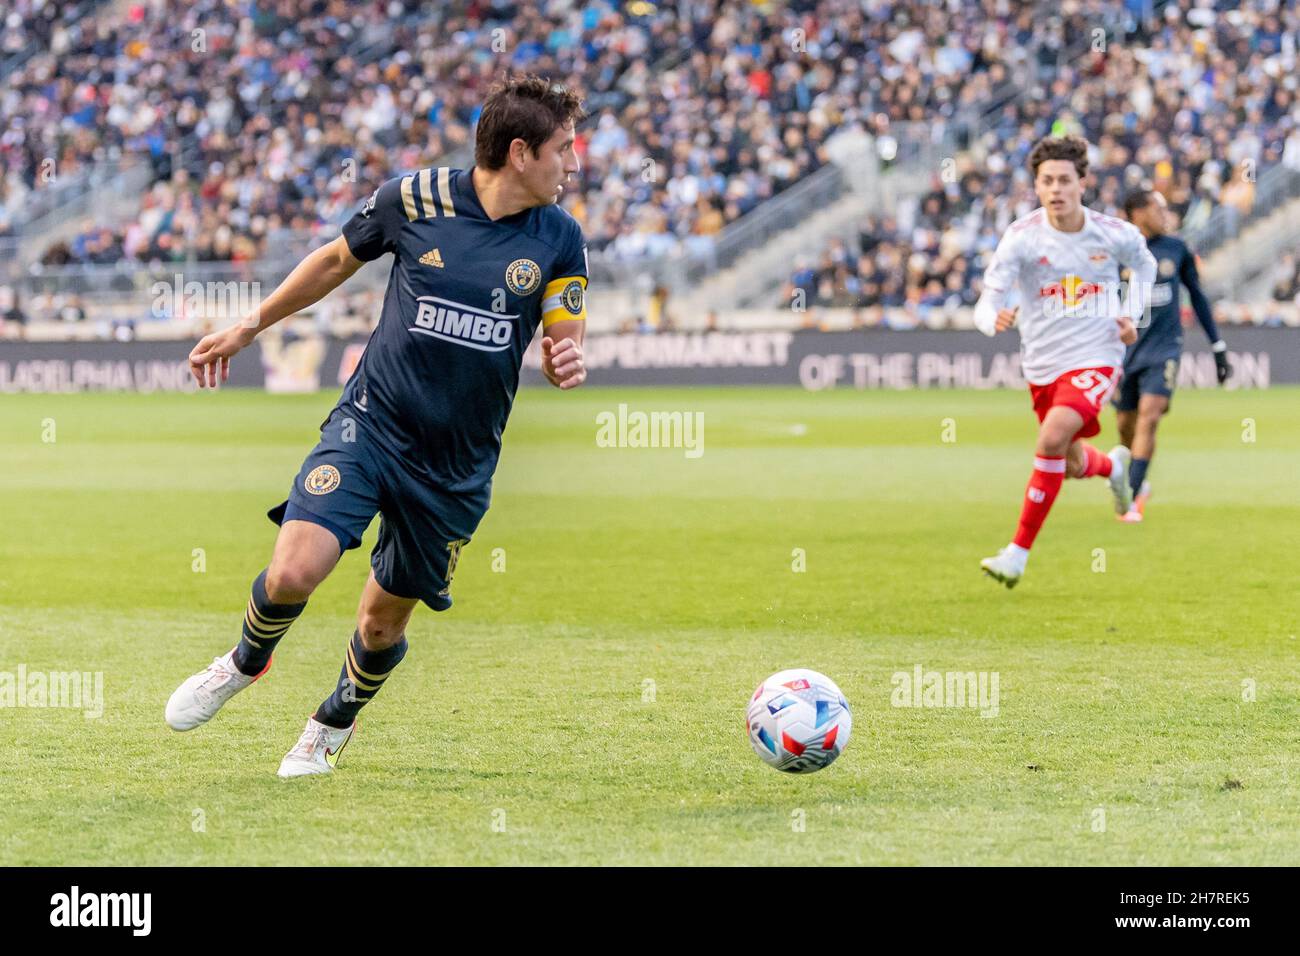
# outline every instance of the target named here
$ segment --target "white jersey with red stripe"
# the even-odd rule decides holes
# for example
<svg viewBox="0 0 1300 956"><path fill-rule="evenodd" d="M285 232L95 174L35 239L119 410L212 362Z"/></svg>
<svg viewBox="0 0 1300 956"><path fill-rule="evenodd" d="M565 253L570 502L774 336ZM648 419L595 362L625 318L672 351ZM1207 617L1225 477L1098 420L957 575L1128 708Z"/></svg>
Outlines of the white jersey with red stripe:
<svg viewBox="0 0 1300 956"><path fill-rule="evenodd" d="M1083 207L1084 225L1080 231L1064 232L1052 227L1042 207L1012 223L1001 239L984 277L984 291L976 308L975 325L991 336L997 313L1014 287L1021 298L1017 326L1020 332L1023 374L1030 384L1047 385L1066 372L1084 368L1122 366L1125 348L1120 339L1118 319L1125 315L1135 320L1140 318L1156 275L1156 263L1141 232L1132 224ZM1120 269L1125 266L1132 270L1129 286L1121 286Z"/></svg>

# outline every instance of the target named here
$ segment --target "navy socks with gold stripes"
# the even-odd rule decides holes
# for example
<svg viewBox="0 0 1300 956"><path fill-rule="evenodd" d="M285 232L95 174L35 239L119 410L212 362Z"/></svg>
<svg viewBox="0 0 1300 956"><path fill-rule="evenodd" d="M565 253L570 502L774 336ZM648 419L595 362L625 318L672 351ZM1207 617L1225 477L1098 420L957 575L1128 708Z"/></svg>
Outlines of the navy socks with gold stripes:
<svg viewBox="0 0 1300 956"><path fill-rule="evenodd" d="M330 697L323 701L313 716L321 723L339 730L351 726L361 708L378 693L384 682L404 657L409 643L404 635L396 644L379 651L372 651L365 648L359 632L355 632L348 646L338 685Z"/></svg>
<svg viewBox="0 0 1300 956"><path fill-rule="evenodd" d="M404 635L396 645L379 651L367 651L357 631L348 644L344 665L336 689L320 706L314 716L320 722L336 728L350 727L362 706L376 695L391 672L403 658L409 645ZM265 586L267 571L263 570L254 581L244 620L241 638L233 653L233 662L239 671L250 676L262 673L268 666L275 647L304 609L307 602L296 604L275 604L270 601Z"/></svg>
<svg viewBox="0 0 1300 956"><path fill-rule="evenodd" d="M295 604L276 604L271 602L265 590L266 572L265 568L253 582L251 595L243 624L241 640L233 652L233 662L238 670L247 675L258 675L267 668L275 647L306 606L306 602Z"/></svg>

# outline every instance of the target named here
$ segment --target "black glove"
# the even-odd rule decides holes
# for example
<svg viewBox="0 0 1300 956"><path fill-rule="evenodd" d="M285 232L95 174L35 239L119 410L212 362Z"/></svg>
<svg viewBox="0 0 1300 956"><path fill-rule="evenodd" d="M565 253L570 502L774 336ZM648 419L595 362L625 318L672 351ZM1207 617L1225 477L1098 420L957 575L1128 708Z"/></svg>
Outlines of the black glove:
<svg viewBox="0 0 1300 956"><path fill-rule="evenodd" d="M1213 353L1216 366L1216 372L1218 383L1222 386L1232 374L1232 369L1228 361L1226 344L1221 340L1213 345Z"/></svg>

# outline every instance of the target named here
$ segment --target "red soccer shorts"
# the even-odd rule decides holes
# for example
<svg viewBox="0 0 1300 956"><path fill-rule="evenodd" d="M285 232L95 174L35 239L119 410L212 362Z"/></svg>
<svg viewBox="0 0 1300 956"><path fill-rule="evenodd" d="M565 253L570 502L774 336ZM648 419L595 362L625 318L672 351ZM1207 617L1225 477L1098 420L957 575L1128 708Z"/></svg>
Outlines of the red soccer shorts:
<svg viewBox="0 0 1300 956"><path fill-rule="evenodd" d="M1036 415L1041 424L1051 407L1062 406L1074 409L1084 418L1084 424L1074 438L1090 438L1100 433L1100 424L1097 419L1101 409L1117 385L1120 375L1115 367L1102 367L1073 370L1065 373L1049 384L1029 386Z"/></svg>

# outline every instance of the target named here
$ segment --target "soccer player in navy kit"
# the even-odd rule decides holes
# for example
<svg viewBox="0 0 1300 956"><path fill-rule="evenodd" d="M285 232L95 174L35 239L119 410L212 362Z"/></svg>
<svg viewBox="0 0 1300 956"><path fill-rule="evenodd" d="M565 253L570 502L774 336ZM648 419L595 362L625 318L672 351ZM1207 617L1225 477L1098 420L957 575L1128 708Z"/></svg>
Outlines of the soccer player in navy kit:
<svg viewBox="0 0 1300 956"><path fill-rule="evenodd" d="M1165 234L1166 202L1161 193L1139 189L1126 197L1124 205L1126 217L1141 230L1157 263L1156 281L1149 298L1149 321L1140 328L1138 340L1128 348L1123 367L1123 376L1114 398L1121 443L1132 451L1129 479L1134 504L1121 519L1128 522L1141 522L1151 488L1145 477L1155 448L1155 433L1160 420L1170 407L1183 347L1183 333L1180 317L1179 283L1187 288L1194 313L1212 345L1218 381L1221 386L1231 374L1225 342L1220 338L1208 301L1200 287L1195 255L1179 238Z"/></svg>
<svg viewBox="0 0 1300 956"><path fill-rule="evenodd" d="M284 502L268 513L281 526L269 566L254 580L238 646L180 685L166 705L166 722L178 731L196 728L269 668L273 650L345 550L357 547L375 513L383 519L338 684L317 709L278 770L282 778L330 772L353 731L358 710L375 695L406 652L405 626L420 601L439 611L451 607L450 586L461 548L469 541L489 504L491 482L526 348L541 323L544 376L562 390L581 385L586 376L582 351L587 277L586 250L579 224L556 204L569 177L579 172L573 125L584 117L578 94L536 77L521 77L499 84L486 99L477 128L473 170L426 169L385 182L344 226L341 237L310 254L247 321L203 338L189 357L200 386L215 387L228 376L228 361L263 329L319 300L368 262L390 252L394 258L379 323Z"/></svg>

